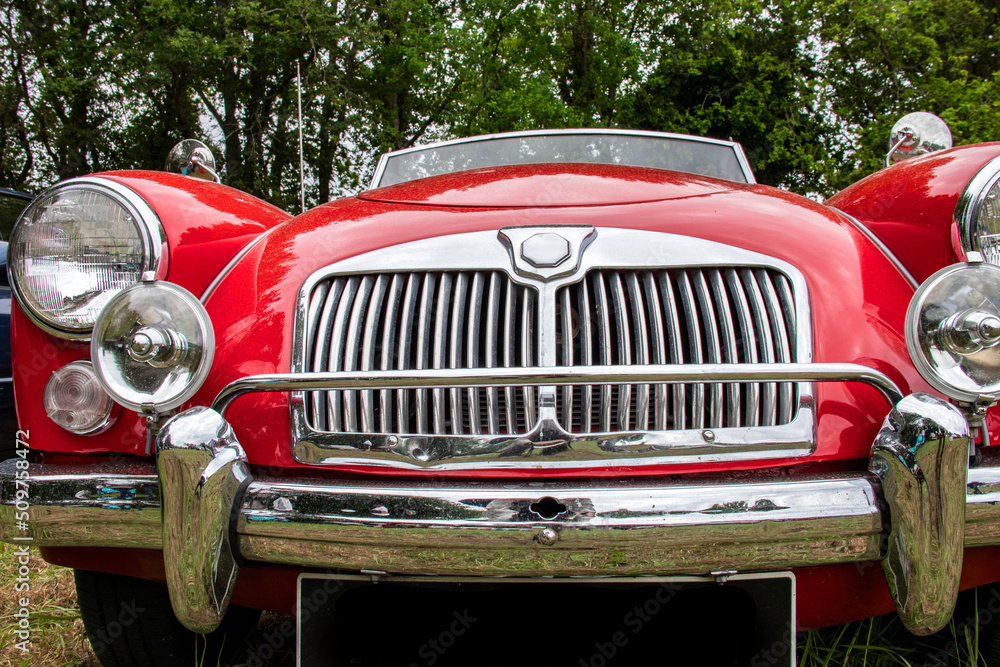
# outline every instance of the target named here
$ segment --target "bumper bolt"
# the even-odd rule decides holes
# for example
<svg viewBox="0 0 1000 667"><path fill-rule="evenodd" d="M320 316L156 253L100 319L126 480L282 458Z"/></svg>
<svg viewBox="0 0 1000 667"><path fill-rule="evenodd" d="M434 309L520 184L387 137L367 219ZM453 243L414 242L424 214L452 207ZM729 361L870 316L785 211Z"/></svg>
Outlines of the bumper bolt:
<svg viewBox="0 0 1000 667"><path fill-rule="evenodd" d="M545 546L552 546L558 541L559 535L557 531L551 528L546 528L537 534L537 538L538 542Z"/></svg>

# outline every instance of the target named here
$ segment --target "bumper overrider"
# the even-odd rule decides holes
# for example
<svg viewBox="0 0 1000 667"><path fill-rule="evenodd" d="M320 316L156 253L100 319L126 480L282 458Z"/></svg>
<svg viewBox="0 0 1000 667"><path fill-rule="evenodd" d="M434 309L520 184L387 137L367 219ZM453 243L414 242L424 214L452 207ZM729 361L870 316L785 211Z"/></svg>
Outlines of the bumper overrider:
<svg viewBox="0 0 1000 667"><path fill-rule="evenodd" d="M0 465L0 540L31 539L32 545L153 548L162 550L173 608L185 626L204 633L216 627L224 614L243 560L355 571L435 575L610 576L699 574L723 571L771 571L826 564L881 560L897 610L908 628L915 633L933 632L947 624L958 592L964 547L1000 544L1000 468L968 468L970 430L965 416L953 405L924 393L898 399L871 447L870 470L863 473L737 481L723 479L667 483L639 481L487 483L442 481L352 483L339 480L252 477L245 453L227 420L216 410L197 406L169 419L158 434L156 465L114 460L86 468L44 464L30 466L27 487L13 460Z"/></svg>

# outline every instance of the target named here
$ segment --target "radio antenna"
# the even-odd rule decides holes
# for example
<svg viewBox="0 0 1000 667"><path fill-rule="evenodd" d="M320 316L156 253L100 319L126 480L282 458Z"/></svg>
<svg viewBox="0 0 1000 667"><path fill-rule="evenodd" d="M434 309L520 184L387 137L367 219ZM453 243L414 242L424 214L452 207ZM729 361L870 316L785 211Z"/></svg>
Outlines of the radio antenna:
<svg viewBox="0 0 1000 667"><path fill-rule="evenodd" d="M297 72L297 88L298 110L299 157L300 185L300 212L305 212L304 177L303 137L302 130L302 109L301 90L302 92L301 79L300 64L297 60L296 66Z"/></svg>

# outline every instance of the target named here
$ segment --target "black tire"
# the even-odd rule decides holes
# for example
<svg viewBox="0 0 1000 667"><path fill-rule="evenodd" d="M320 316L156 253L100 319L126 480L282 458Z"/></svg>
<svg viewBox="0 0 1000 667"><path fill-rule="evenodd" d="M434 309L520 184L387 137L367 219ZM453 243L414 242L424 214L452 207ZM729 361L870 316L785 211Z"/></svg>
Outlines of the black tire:
<svg viewBox="0 0 1000 667"><path fill-rule="evenodd" d="M120 575L80 570L75 570L77 594L83 622L93 649L104 667L183 667L189 665L225 665L238 658L247 637L256 626L260 615L259 611L242 607L230 606L220 628L208 635L200 635L185 628L174 616L165 584Z"/></svg>

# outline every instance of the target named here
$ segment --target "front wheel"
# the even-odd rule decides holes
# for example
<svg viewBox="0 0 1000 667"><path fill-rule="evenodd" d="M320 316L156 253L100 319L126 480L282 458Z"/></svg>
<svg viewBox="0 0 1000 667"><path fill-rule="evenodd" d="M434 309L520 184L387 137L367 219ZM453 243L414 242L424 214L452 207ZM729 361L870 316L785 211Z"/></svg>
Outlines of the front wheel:
<svg viewBox="0 0 1000 667"><path fill-rule="evenodd" d="M243 607L230 606L219 628L211 634L201 635L188 630L173 615L166 584L120 575L75 569L76 588L82 617L92 648L104 667L173 667L198 664L227 664L236 657L250 632L256 627L261 612Z"/></svg>

